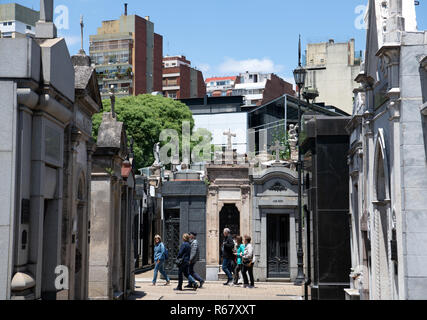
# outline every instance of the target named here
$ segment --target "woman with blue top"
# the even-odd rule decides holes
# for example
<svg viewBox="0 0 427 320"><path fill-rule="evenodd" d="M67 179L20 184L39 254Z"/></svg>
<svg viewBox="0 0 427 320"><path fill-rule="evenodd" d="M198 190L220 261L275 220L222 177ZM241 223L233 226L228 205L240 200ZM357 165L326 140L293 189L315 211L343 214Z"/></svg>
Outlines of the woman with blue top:
<svg viewBox="0 0 427 320"><path fill-rule="evenodd" d="M238 285L239 284L240 272L241 272L243 268L242 257L244 253L245 249L245 245L243 243L243 239L241 236L237 236L236 238L237 248L237 263L234 274L235 276L234 281L234 285Z"/></svg>
<svg viewBox="0 0 427 320"><path fill-rule="evenodd" d="M155 286L156 285L158 272L160 272L163 276L165 278L166 282L165 286L169 285L170 284L170 280L168 276L165 271L164 266L166 258L166 250L161 238L159 235L156 235L154 241L155 239L154 255L155 267L154 271L153 286Z"/></svg>

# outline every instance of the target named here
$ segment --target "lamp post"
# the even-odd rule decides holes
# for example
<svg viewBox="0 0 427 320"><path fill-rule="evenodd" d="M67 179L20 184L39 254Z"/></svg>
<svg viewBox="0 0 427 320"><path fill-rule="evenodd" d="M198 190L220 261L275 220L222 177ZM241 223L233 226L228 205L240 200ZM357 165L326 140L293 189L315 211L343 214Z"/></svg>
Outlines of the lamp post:
<svg viewBox="0 0 427 320"><path fill-rule="evenodd" d="M301 90L304 86L307 72L301 65L301 37L299 37L299 57L298 68L295 69L293 73L298 90L298 137L299 135L298 144L298 165L297 163L298 171L298 213L297 217L298 223L298 243L297 258L298 272L297 277L295 281L295 285L302 286L304 283L305 279L303 267L304 264L303 259L302 230L303 223L302 222L302 169L303 163L302 163L301 140L302 117L301 108Z"/></svg>

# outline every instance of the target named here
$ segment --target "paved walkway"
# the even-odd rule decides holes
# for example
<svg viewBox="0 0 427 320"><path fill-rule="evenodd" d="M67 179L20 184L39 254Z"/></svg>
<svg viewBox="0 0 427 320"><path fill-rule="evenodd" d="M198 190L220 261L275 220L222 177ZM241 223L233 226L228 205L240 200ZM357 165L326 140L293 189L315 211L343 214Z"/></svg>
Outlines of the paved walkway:
<svg viewBox="0 0 427 320"><path fill-rule="evenodd" d="M221 301L244 300L302 300L303 292L303 287L299 287L295 286L291 283L280 283L276 282L262 283L256 283L256 288L252 289L245 289L241 287L224 287L223 281L213 282L206 282L202 289L196 291L188 289L182 292L176 292L173 290L177 285L177 281L172 281L169 286L164 286L165 281L159 279L156 286L152 286L151 282L152 280L153 271L136 276L136 294L129 299L132 300L217 300ZM188 284L184 281L184 285Z"/></svg>

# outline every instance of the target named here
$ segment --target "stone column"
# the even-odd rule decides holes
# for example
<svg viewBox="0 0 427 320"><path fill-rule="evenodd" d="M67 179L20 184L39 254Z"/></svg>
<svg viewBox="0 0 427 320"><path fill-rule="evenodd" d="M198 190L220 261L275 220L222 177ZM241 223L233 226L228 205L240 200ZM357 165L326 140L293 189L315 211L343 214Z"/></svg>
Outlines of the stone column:
<svg viewBox="0 0 427 320"><path fill-rule="evenodd" d="M17 171L15 166L17 146L17 115L16 84L11 81L0 81L0 111L2 115L2 125L0 129L0 134L2 138L0 141L0 172L3 182L0 186L0 300L10 299L11 282L13 263L12 265L13 255L13 238L14 226L15 204L15 172Z"/></svg>
<svg viewBox="0 0 427 320"><path fill-rule="evenodd" d="M40 0L40 20L36 24L36 38L47 39L57 38L57 31L56 27L53 22L53 18L54 6L53 0Z"/></svg>
<svg viewBox="0 0 427 320"><path fill-rule="evenodd" d="M206 251L207 273L207 280L218 280L219 264L219 259L218 255L219 251L219 238L220 234L219 227L219 221L218 186L210 186L208 192L207 204L206 227Z"/></svg>
<svg viewBox="0 0 427 320"><path fill-rule="evenodd" d="M241 188L241 192L242 196L241 205L239 209L240 211L240 226L241 224L240 230L242 235L252 235L252 211L250 186L248 185L242 185ZM256 238L252 240L255 242Z"/></svg>

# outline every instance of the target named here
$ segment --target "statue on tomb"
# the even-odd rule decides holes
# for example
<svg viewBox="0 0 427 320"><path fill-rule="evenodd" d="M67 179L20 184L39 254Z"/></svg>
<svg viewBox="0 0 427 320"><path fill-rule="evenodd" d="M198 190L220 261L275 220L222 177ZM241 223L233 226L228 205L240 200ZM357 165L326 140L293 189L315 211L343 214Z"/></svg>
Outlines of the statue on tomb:
<svg viewBox="0 0 427 320"><path fill-rule="evenodd" d="M298 135L297 131L298 129L298 125L295 125L291 124L289 128L290 128L288 134L289 138L288 138L290 146L291 152L291 160L293 161L297 161L298 159L297 142L298 144Z"/></svg>
<svg viewBox="0 0 427 320"><path fill-rule="evenodd" d="M155 167L159 167L163 164L160 161L160 141L153 146L153 152L155 160L155 161L152 166Z"/></svg>

